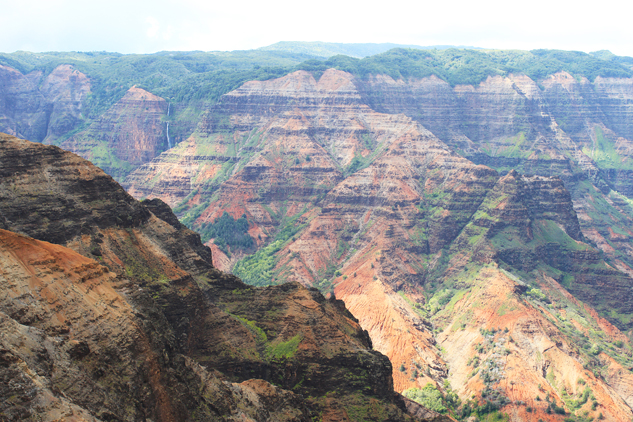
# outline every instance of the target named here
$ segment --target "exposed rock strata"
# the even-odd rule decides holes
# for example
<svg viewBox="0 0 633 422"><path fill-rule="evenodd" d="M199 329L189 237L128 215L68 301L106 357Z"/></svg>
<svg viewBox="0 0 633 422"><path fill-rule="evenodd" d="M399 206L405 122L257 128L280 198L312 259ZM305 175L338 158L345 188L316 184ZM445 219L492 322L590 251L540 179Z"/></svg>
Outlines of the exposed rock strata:
<svg viewBox="0 0 633 422"><path fill-rule="evenodd" d="M167 113L168 104L164 99L137 87L131 87L124 96L86 130L63 142L62 147L76 153L102 167L107 173L120 180L133 169L140 165L149 161L167 148L166 125L161 121Z"/></svg>
<svg viewBox="0 0 633 422"><path fill-rule="evenodd" d="M247 257L234 268L242 275L265 268L271 283L294 280L335 293L367 329L375 347L389 356L394 367L394 383L398 391L435 382L441 390L448 379L464 399L474 396L481 406L493 403L518 420L532 416L549 420L546 407L537 403L531 416L521 403L533 399L538 384L561 404L567 390L577 397L585 391L573 383L582 377L608 406L595 411L588 400L576 411L601 412L618 421L630 417L628 388L618 369L613 369L613 384L594 371L607 357L594 358L579 333L599 345L603 341L593 333L607 331L623 342L622 352L609 350L619 369L627 365L628 340L619 330L597 316L596 307L622 328L630 327L625 317L631 305L630 277L604 262L593 246L565 184L576 187L572 195L600 180L598 166L544 108L543 89L524 76L490 78L478 87L454 87L432 77L421 81L359 81L342 72L329 70L318 81L305 71L272 81L251 82L223 97L215 109L207 114L189 141L136 171L130 179L130 192L137 196L156 195L181 205L185 221L203 230L225 211L238 218L245 213L250 223L249 232L266 254L259 262ZM475 346L490 335L480 330L500 329L524 339L514 347L492 351L484 358L506 375L492 378L487 372L477 373L471 363L480 354ZM442 141L505 172L516 166L539 176L524 176L512 171L502 177L490 168L464 159ZM379 113L364 105L367 101L381 111L395 111L379 104L377 92L382 89L385 103L412 116ZM424 116L441 135L437 138L418 123ZM228 266L245 255L235 254L217 261ZM494 319L507 313L506 307L518 311L510 318ZM523 330L515 318L540 329ZM561 374L566 366L574 369L574 376ZM564 321L570 321L579 332L571 332ZM553 362L536 361L546 353ZM508 356L500 366L499 353ZM514 388L520 379L526 388ZM555 378L548 377L547 368L551 368ZM464 126L462 112L470 118ZM282 235L293 227L290 238ZM612 205L624 210L612 197ZM414 95L426 95L424 102Z"/></svg>
<svg viewBox="0 0 633 422"><path fill-rule="evenodd" d="M626 196L631 196L631 144L633 137L630 123L633 111L629 101L633 94L633 83L631 79L598 77L592 82L584 78L578 79L565 72L560 72L535 82L524 75L515 75L491 77L477 86L452 86L436 77L405 81L379 75L356 83L367 104L379 111L391 113L404 113L424 125L442 140L475 162L493 167L503 172L515 169L523 173L561 177L571 192L577 213L586 215L580 221L583 232L596 243L609 258L611 263L626 271L633 265L633 256L630 251L633 240L628 234L614 243L609 236L610 219L592 218L587 215L587 183L598 187L603 194L595 199L601 203L611 203L613 195L608 192L612 189ZM633 216L632 211L620 209L615 217L619 226L625 227ZM612 252L619 249L626 251L625 256Z"/></svg>
<svg viewBox="0 0 633 422"><path fill-rule="evenodd" d="M161 201L138 203L91 163L56 147L39 145L4 135L0 140L2 225L8 230L0 229L0 283L4 298L0 301L1 349L0 378L12 382L2 383L0 412L9 420L154 420L158 421L215 420L307 421L318 415L357 420L361 414L365 420L411 420L404 400L393 391L390 360L372 349L369 337L340 301L325 299L319 292L294 284L256 289L212 268L210 251L200 243L199 236L183 227ZM35 225L35 211L48 219L50 224ZM432 413L433 420L443 419Z"/></svg>

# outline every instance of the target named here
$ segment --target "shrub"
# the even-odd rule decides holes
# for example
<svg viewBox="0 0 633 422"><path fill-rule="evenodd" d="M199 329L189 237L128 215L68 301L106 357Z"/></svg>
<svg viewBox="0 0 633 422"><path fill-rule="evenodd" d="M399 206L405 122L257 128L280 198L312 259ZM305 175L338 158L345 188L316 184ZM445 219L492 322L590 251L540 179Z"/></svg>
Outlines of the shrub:
<svg viewBox="0 0 633 422"><path fill-rule="evenodd" d="M254 245L254 240L248 233L249 224L244 213L237 221L229 214L225 211L222 216L217 219L213 223L206 226L201 229L203 243L212 238L215 238L214 243L224 251L227 245L234 249L238 248L247 249Z"/></svg>
<svg viewBox="0 0 633 422"><path fill-rule="evenodd" d="M423 389L414 388L403 391L403 395L408 398L415 401L429 409L441 413L445 413L447 409L443 403L442 393L432 384L428 383Z"/></svg>
<svg viewBox="0 0 633 422"><path fill-rule="evenodd" d="M594 344L589 351L589 353L595 356L600 354L602 351L602 347L598 344Z"/></svg>

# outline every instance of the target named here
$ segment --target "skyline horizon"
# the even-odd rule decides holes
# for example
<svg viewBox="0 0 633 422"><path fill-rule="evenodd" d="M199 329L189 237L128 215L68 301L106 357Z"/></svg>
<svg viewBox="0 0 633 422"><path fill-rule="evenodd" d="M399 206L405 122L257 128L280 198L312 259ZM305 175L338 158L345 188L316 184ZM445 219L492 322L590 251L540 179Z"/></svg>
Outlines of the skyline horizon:
<svg viewBox="0 0 633 422"><path fill-rule="evenodd" d="M446 45L469 45L501 50L523 50L548 49L589 52L607 50L618 56L633 56L633 29L627 20L633 6L615 0L604 0L598 8L576 7L546 0L535 0L527 7L498 0L411 3L403 0L394 0L384 7L369 7L354 1L324 0L318 4L301 4L288 0L274 0L267 2L244 0L239 3L218 3L199 0L136 0L96 0L89 2L77 0L25 0L4 5L0 20L0 52L105 51L126 54L151 54L162 51L222 51L253 50L284 40L315 40L338 43L390 43L423 46Z"/></svg>
<svg viewBox="0 0 633 422"><path fill-rule="evenodd" d="M382 45L391 44L395 46L391 48L410 48L428 50L435 49L447 49L451 48L460 49L466 49L486 51L509 51L513 50L522 51L547 50L573 51L590 54L602 51L607 51L616 56L623 57L633 57L633 52L631 55L619 54L607 48L595 50L589 49L582 50L578 49L550 48L543 47L529 48L502 48L447 44L436 44L430 45L397 43L389 41L383 42L349 42L311 41L283 40L253 48L241 48L226 50L212 49L214 50L188 49L167 49L148 52L126 52L111 50L88 49L80 50L44 50L38 51L21 49L12 51L6 51L0 50L0 54L13 54L23 52L35 54L40 54L61 52L68 53L102 53L128 55L150 55L163 53L180 52L225 53L244 51L252 51L265 49L281 43L296 43L315 44L319 43L335 45Z"/></svg>

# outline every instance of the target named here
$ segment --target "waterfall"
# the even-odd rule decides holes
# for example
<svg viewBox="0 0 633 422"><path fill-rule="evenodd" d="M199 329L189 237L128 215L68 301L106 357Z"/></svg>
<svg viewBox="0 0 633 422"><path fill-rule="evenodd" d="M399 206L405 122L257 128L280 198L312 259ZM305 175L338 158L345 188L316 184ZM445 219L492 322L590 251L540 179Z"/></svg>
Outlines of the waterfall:
<svg viewBox="0 0 633 422"><path fill-rule="evenodd" d="M166 122L166 130L168 146L168 149L171 149L172 147L170 140L169 133L169 122ZM170 103L168 103L168 110L167 115L169 118L170 112Z"/></svg>
<svg viewBox="0 0 633 422"><path fill-rule="evenodd" d="M169 122L167 122L166 125L167 140L168 144L168 148L171 149L172 147L170 140L169 133Z"/></svg>

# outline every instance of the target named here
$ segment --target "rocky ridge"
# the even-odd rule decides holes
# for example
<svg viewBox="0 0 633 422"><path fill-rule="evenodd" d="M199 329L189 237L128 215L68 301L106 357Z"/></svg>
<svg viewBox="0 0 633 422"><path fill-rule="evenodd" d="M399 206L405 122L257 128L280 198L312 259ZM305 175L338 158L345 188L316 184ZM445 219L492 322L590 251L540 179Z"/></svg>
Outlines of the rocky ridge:
<svg viewBox="0 0 633 422"><path fill-rule="evenodd" d="M381 74L356 83L367 104L379 111L390 113L404 113L422 124L442 140L475 163L484 164L503 172L514 169L526 174L561 177L571 194L584 233L593 244L599 247L620 270L631 271L630 235L617 227L627 227L632 216L630 208L622 204L622 196L630 197L630 147L632 136L629 123L632 111L628 100L633 95L631 78L596 77L592 82L586 78L576 78L566 72L559 72L537 81L520 74L490 77L477 86L450 85L436 77L400 81ZM616 237L610 233L618 231Z"/></svg>

